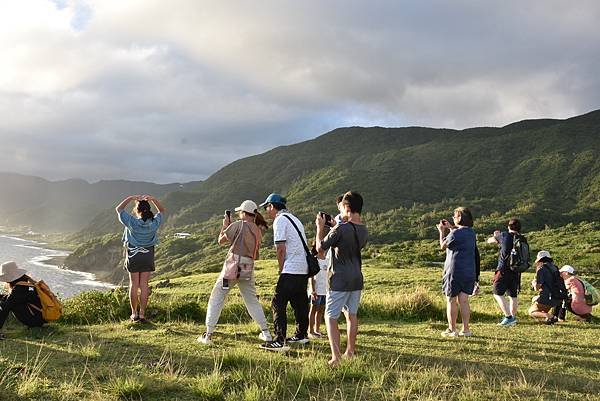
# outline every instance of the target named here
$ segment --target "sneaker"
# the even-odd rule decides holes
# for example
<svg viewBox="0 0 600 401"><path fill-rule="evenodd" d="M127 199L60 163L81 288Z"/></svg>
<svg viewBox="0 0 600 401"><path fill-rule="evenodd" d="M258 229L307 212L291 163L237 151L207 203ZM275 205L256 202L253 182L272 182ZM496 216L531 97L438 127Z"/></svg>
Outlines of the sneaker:
<svg viewBox="0 0 600 401"><path fill-rule="evenodd" d="M548 325L552 325L558 322L558 318L555 316L551 317L553 318L548 318L544 320L544 324Z"/></svg>
<svg viewBox="0 0 600 401"><path fill-rule="evenodd" d="M286 343L292 343L305 344L309 342L309 339L306 337L300 337L296 335L286 339Z"/></svg>
<svg viewBox="0 0 600 401"><path fill-rule="evenodd" d="M506 325L510 320L510 318L505 316L497 325L500 326L506 326Z"/></svg>
<svg viewBox="0 0 600 401"><path fill-rule="evenodd" d="M2 340L6 339L5 335L2 333L0 333L0 340Z"/></svg>
<svg viewBox="0 0 600 401"><path fill-rule="evenodd" d="M507 320L507 322L502 326L508 327L513 326L517 324L517 320L516 317L512 316L512 317Z"/></svg>
<svg viewBox="0 0 600 401"><path fill-rule="evenodd" d="M273 340L271 335L268 331L264 331L260 333L258 337L259 337L259 339L265 342L270 342Z"/></svg>
<svg viewBox="0 0 600 401"><path fill-rule="evenodd" d="M208 345L212 344L212 338L211 340L212 335L210 333L204 332L202 335L197 338L197 340L198 342L203 344Z"/></svg>
<svg viewBox="0 0 600 401"><path fill-rule="evenodd" d="M461 331L458 335L462 337L472 337L474 335L472 331Z"/></svg>
<svg viewBox="0 0 600 401"><path fill-rule="evenodd" d="M290 348L286 345L278 341L273 341L269 342L265 342L265 343L260 345L260 348L263 349L271 351L278 352L288 351Z"/></svg>
<svg viewBox="0 0 600 401"><path fill-rule="evenodd" d="M448 337L453 338L458 336L458 333L455 331L453 331L449 328L448 328L440 334L442 335L440 336L444 337Z"/></svg>
<svg viewBox="0 0 600 401"><path fill-rule="evenodd" d="M321 333L317 332L313 333L309 333L308 336L311 339L320 339L324 337L325 336Z"/></svg>

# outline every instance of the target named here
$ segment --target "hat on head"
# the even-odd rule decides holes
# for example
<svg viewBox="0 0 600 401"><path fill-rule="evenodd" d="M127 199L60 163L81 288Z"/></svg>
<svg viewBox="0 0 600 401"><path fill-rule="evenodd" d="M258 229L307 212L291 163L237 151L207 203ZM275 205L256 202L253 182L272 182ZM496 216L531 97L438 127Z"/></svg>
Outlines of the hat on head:
<svg viewBox="0 0 600 401"><path fill-rule="evenodd" d="M17 279L26 274L26 270L19 268L14 261L9 261L2 264L0 268L0 281L9 283Z"/></svg>
<svg viewBox="0 0 600 401"><path fill-rule="evenodd" d="M575 270L572 266L568 265L564 265L558 270L561 272L566 272L573 275L575 274Z"/></svg>
<svg viewBox="0 0 600 401"><path fill-rule="evenodd" d="M235 208L235 211L243 211L248 213L255 214L255 212L258 208L256 204L256 203L251 200L246 200L242 202L240 206Z"/></svg>
<svg viewBox="0 0 600 401"><path fill-rule="evenodd" d="M278 204L285 208L287 200L287 199L279 194L275 193L271 193L266 199L260 206L261 208L266 207L269 203Z"/></svg>
<svg viewBox="0 0 600 401"><path fill-rule="evenodd" d="M539 261L543 258L551 258L550 254L548 251L542 250L537 253L536 261L535 259L534 263L540 262Z"/></svg>

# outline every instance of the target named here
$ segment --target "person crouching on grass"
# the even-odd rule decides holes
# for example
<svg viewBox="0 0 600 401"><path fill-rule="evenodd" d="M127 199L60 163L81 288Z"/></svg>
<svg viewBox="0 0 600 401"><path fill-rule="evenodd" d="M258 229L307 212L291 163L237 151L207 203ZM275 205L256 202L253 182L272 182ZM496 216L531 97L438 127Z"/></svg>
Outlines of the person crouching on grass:
<svg viewBox="0 0 600 401"><path fill-rule="evenodd" d="M124 268L128 271L130 282L129 294L131 310L130 321L146 323L145 313L149 295L149 288L148 284L151 274L155 269L154 248L158 241L157 231L162 222L162 216L165 210L158 200L149 195L133 195L126 198L115 208L119 220L124 227L123 239L126 249L126 255ZM130 215L123 209L132 201L136 202L133 212L135 216ZM151 211L150 201L158 211L156 215Z"/></svg>
<svg viewBox="0 0 600 401"><path fill-rule="evenodd" d="M332 247L332 262L329 268L329 286L327 291L325 313L327 330L332 356L328 363L332 368L339 364L342 357L351 358L355 355L356 340L358 331L358 321L357 314L364 281L362 270L362 264L361 249L367 244L368 231L361 221L363 202L361 195L355 192L350 191L345 193L342 200L343 208L343 216L348 223L335 225L326 236L325 231L325 218L321 213L317 214L315 222L317 230L316 241L317 252L322 255ZM343 310L347 324L347 345L343 356L340 350L340 334L338 324L338 319Z"/></svg>
<svg viewBox="0 0 600 401"><path fill-rule="evenodd" d="M19 285L19 283L26 283L31 281L25 270L19 268L15 262L11 261L2 264L0 268L0 281L6 283L9 290L9 295L0 295L0 330L11 312L22 323L29 327L41 327L45 322L41 313L42 306L37 292L34 287L26 285ZM5 339L4 335L0 332L0 340Z"/></svg>
<svg viewBox="0 0 600 401"><path fill-rule="evenodd" d="M541 250L537 255L534 265L536 269L536 277L532 282L532 287L540 294L532 298L532 304L528 311L530 316L542 321L546 324L550 325L558 322L558 317L561 313L563 300L567 298L567 292L562 278L558 269L554 264L549 251Z"/></svg>

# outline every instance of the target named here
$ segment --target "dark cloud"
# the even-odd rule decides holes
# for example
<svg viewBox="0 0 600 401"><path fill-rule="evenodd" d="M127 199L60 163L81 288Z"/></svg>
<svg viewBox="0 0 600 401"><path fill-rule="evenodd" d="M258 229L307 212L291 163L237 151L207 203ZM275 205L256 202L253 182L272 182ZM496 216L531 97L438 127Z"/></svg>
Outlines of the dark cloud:
<svg viewBox="0 0 600 401"><path fill-rule="evenodd" d="M525 118L564 118L600 107L600 31L596 28L600 15L600 2L582 1L575 6L559 1L504 2L440 1L418 2L374 1L292 2L284 1L205 4L193 1L175 0L167 6L155 0L140 3L63 1L34 9L24 0L21 5L0 6L0 42L7 50L0 72L0 137L7 152L0 162L0 169L52 178L82 177L91 180L119 178L166 182L203 179L229 162L279 146L312 138L338 126L359 125L403 126L416 125L462 128L479 125L502 125Z"/></svg>

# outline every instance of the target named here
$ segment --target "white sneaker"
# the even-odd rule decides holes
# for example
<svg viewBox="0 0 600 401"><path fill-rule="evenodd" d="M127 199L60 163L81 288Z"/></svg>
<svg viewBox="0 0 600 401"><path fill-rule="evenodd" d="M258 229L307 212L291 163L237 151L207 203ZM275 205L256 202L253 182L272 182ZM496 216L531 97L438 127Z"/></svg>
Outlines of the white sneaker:
<svg viewBox="0 0 600 401"><path fill-rule="evenodd" d="M208 345L212 344L211 334L206 332L205 331L202 335L197 338L197 340L198 342L203 344Z"/></svg>
<svg viewBox="0 0 600 401"><path fill-rule="evenodd" d="M455 331L453 331L449 328L448 327L445 331L441 332L441 336L444 337L448 337L453 338L458 336L458 333Z"/></svg>
<svg viewBox="0 0 600 401"><path fill-rule="evenodd" d="M260 333L258 337L259 337L259 339L265 342L270 342L273 340L271 335L268 331L264 331Z"/></svg>

